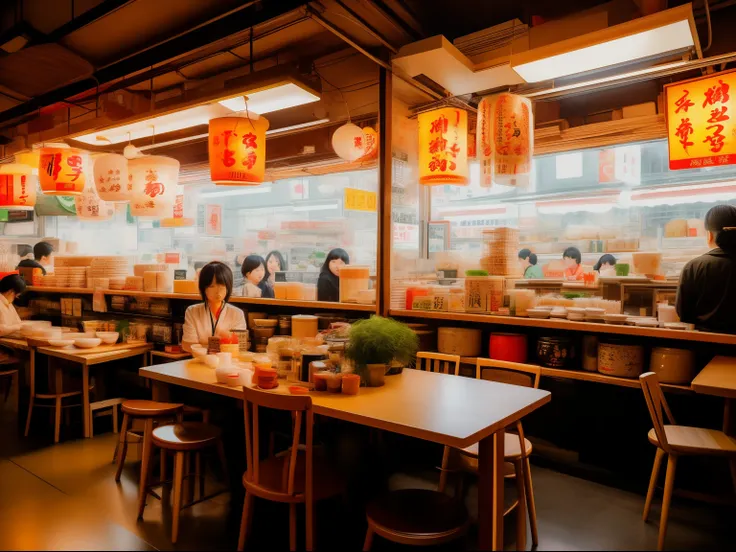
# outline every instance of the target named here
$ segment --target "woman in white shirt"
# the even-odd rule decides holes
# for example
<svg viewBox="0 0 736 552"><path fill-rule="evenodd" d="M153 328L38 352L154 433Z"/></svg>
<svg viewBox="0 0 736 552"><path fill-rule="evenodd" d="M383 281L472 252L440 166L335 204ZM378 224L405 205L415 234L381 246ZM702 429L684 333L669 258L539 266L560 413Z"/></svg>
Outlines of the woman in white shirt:
<svg viewBox="0 0 736 552"><path fill-rule="evenodd" d="M0 336L5 336L21 330L21 320L13 304L15 298L25 291L26 285L22 277L18 274L11 274L4 277L0 282Z"/></svg>
<svg viewBox="0 0 736 552"><path fill-rule="evenodd" d="M185 322L183 328L182 346L185 351L191 352L191 345L196 344L207 346L210 337L228 335L234 328L246 328L245 316L242 310L228 303L233 288L233 275L231 269L223 263L214 260L203 267L199 275L199 288L203 303L190 306L185 313Z"/></svg>

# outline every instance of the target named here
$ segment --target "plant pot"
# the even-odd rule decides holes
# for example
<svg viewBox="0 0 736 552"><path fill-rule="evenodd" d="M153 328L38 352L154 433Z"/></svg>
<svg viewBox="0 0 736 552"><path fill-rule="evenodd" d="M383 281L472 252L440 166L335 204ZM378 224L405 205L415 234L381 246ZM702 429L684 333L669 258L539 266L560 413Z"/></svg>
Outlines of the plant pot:
<svg viewBox="0 0 736 552"><path fill-rule="evenodd" d="M386 376L402 374L404 367L403 363L398 361L394 360L390 363Z"/></svg>
<svg viewBox="0 0 736 552"><path fill-rule="evenodd" d="M376 387L383 386L385 382L385 376L387 369L387 364L368 364L366 367L366 385L370 387Z"/></svg>

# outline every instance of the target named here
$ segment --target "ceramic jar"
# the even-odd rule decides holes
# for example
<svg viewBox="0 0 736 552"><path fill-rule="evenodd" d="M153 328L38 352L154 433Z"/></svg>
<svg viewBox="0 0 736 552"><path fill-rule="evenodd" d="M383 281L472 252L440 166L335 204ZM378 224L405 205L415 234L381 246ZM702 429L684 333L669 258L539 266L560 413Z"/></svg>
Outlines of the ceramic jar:
<svg viewBox="0 0 736 552"><path fill-rule="evenodd" d="M575 355L575 350L571 339L564 337L540 337L537 343L537 356L539 361L543 366L553 368L572 368Z"/></svg>
<svg viewBox="0 0 736 552"><path fill-rule="evenodd" d="M643 346L628 343L623 340L608 339L598 344L598 371L603 374L613 376L635 378L639 376L643 372L644 354L644 350Z"/></svg>
<svg viewBox="0 0 736 552"><path fill-rule="evenodd" d="M650 360L650 370L658 375L660 383L679 384L690 384L694 376L695 358L694 354L692 350L661 347L657 347L652 349Z"/></svg>

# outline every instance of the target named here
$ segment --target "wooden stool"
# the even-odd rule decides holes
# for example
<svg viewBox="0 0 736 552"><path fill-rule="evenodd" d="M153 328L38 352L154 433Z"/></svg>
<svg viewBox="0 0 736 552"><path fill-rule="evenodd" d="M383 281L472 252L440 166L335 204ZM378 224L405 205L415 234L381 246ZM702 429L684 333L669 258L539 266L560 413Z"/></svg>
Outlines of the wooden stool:
<svg viewBox="0 0 736 552"><path fill-rule="evenodd" d="M16 390L16 405L19 405L19 397L20 393L19 388L20 386L18 370L15 366L19 363L19 359L11 356L0 361L0 378L10 377L10 381L8 381L4 396L4 402L7 402L8 397L13 384L13 380L15 380Z"/></svg>
<svg viewBox="0 0 736 552"><path fill-rule="evenodd" d="M222 467L223 473L227 474L226 460L221 438L221 430L215 426L199 422L184 422L171 425L159 426L152 431L152 444L164 450L175 452L173 490L173 500L172 543L177 543L180 512L183 508L182 503L182 488L185 475L184 471L185 456L192 452L198 452L212 447L216 448ZM146 494L145 490L142 494L144 498L139 514L139 519L141 518L145 507L145 498ZM144 455L147 461L150 461L150 450L147 456L144 448ZM205 500L205 496L201 496L197 502ZM145 472L149 470L144 466ZM184 508L192 504L188 503ZM190 477L191 473L185 476Z"/></svg>
<svg viewBox="0 0 736 552"><path fill-rule="evenodd" d="M708 456L725 458L732 462L736 461L736 439L727 435L723 431L677 425L659 384L658 377L655 373L649 372L640 376L640 382L654 427L649 431L648 439L657 448L644 508L643 521L647 521L662 462L666 455L668 459L660 521L658 544L658 550L663 550L667 529L669 510L677 463L679 456Z"/></svg>
<svg viewBox="0 0 736 552"><path fill-rule="evenodd" d="M148 490L148 472L150 461L152 433L155 425L169 422L174 418L179 419L183 408L183 404L167 403L145 400L128 400L123 402L121 407L124 414L122 426L116 452L120 449L117 459L118 465L114 481L119 482L127 452L129 425L135 419L140 419L144 421L142 458L139 488L139 502L138 517L141 518ZM165 480L165 460L161 464L162 471L160 479Z"/></svg>

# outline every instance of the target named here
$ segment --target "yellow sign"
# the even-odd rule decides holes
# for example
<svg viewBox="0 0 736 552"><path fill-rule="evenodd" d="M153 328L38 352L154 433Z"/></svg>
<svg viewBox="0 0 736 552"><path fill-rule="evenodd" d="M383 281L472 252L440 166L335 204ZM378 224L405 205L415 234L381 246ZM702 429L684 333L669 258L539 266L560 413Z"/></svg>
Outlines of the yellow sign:
<svg viewBox="0 0 736 552"><path fill-rule="evenodd" d="M377 194L373 192L350 188L344 188L344 209L349 210L373 212L377 212Z"/></svg>
<svg viewBox="0 0 736 552"><path fill-rule="evenodd" d="M736 72L728 71L664 86L665 92L669 154L669 168L672 170L736 164L736 95Z"/></svg>

